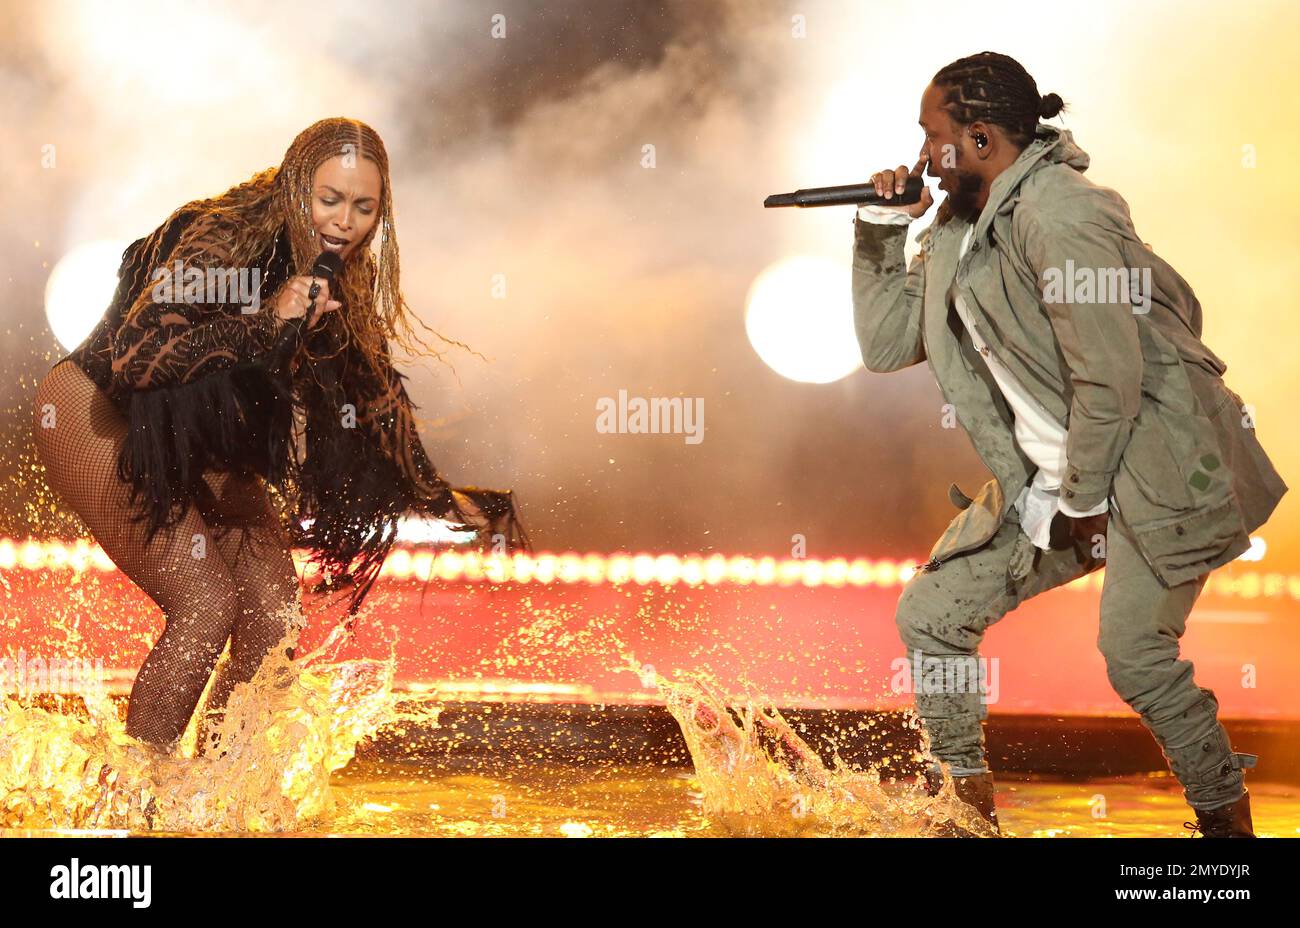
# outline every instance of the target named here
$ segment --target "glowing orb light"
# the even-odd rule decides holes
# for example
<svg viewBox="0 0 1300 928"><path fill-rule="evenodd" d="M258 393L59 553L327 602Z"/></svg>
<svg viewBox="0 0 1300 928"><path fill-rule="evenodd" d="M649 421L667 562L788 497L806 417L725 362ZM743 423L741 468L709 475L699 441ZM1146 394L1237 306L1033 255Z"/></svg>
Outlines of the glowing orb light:
<svg viewBox="0 0 1300 928"><path fill-rule="evenodd" d="M851 268L846 264L820 257L796 256L778 261L762 271L751 285L746 302L746 331L751 344L761 359L778 374L795 381L810 383L830 383L840 379L863 366L854 327L851 292Z"/></svg>
<svg viewBox="0 0 1300 928"><path fill-rule="evenodd" d="M117 286L117 277L126 243L104 240L81 245L68 252L55 266L48 279L45 292L45 307L49 326L64 349L71 350L80 344L95 326L111 302Z"/></svg>

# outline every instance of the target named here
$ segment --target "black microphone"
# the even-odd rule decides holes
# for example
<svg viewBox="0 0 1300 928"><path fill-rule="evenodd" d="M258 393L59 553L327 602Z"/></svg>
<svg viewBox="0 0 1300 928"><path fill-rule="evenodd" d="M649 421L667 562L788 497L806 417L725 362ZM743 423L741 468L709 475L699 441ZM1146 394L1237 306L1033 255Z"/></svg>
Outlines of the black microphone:
<svg viewBox="0 0 1300 928"><path fill-rule="evenodd" d="M920 176L909 176L903 193L895 193L889 199L876 195L874 183L857 184L828 187L800 189L790 193L775 194L765 198L764 208L791 207L814 207L848 205L910 205L920 201L924 184Z"/></svg>
<svg viewBox="0 0 1300 928"><path fill-rule="evenodd" d="M306 316L288 320L282 328L272 349L270 369L278 374L285 368L300 342L302 332L309 327L317 312L317 295L320 289L319 283L313 282L309 295L313 301ZM312 265L310 276L324 279L332 285L336 276L342 270L343 262L337 253L323 250Z"/></svg>

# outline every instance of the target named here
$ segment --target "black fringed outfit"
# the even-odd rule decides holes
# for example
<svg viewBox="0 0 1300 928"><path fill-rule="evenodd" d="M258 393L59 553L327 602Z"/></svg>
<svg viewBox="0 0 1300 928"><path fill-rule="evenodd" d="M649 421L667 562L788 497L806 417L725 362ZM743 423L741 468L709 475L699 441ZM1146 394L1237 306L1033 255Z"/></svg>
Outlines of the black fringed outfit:
<svg viewBox="0 0 1300 928"><path fill-rule="evenodd" d="M397 519L410 512L439 516L464 525L467 521L421 445L403 379L387 358L377 373L354 346L344 347L341 313L330 313L315 329L286 333L272 313L271 299L294 272L286 229L254 264L261 268L260 311L246 314L237 303L184 302L181 282L175 280L174 300L148 303L129 324L124 320L137 294L155 285L154 268L143 266L150 254L167 261L191 213L184 213L126 249L113 304L82 345L68 355L127 418L129 429L117 463L119 476L130 486L138 520L147 526L149 537L180 520L194 500L205 470L260 475L291 503L289 534L292 544L308 549L323 573L325 587L353 584L349 612L357 611L396 540ZM514 545L528 546L509 492L460 487ZM301 338L293 364L282 350L288 337ZM203 257L187 260L184 267L205 270ZM303 447L297 447L295 420L302 424ZM226 269L214 254L210 267Z"/></svg>

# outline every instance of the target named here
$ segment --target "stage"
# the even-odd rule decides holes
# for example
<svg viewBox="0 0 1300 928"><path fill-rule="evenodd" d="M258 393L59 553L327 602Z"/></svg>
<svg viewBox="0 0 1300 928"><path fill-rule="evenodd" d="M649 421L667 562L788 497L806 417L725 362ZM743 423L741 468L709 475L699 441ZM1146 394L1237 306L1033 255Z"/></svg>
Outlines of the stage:
<svg viewBox="0 0 1300 928"><path fill-rule="evenodd" d="M409 547L394 552L339 659L394 657L396 688L456 700L519 700L597 705L635 705L655 702L654 674L671 680L678 671L701 671L728 685L746 685L780 708L897 711L909 705L910 695L899 686L899 671L906 660L892 616L898 594L919 561L778 559L768 557L577 553L487 558ZM7 654L100 658L109 690L124 692L162 627L162 613L91 544L54 541L0 541ZM1300 690L1278 683L1300 677L1300 576L1259 571L1250 561L1239 561L1213 573L1188 622L1181 653L1195 664L1197 684L1215 690L1224 719L1300 723ZM1105 572L1036 597L990 628L980 654L987 660L986 699L991 714L1099 718L1133 716L1111 690L1096 642L1098 601ZM306 651L318 645L333 623L328 612L316 615L301 640Z"/></svg>

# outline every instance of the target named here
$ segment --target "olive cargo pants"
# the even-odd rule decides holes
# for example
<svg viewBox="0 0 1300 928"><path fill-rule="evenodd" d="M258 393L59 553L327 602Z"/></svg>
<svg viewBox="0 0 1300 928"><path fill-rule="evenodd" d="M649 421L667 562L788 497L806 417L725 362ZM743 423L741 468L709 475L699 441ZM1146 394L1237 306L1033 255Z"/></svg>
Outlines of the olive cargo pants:
<svg viewBox="0 0 1300 928"><path fill-rule="evenodd" d="M1179 642L1188 616L1209 574L1169 589L1161 584L1129 539L1119 517L1113 511L1108 524L1105 560L1092 559L1072 550L1036 550L1021 529L1014 507L993 539L983 547L948 560L933 570L919 570L903 589L895 617L910 662L918 651L922 657L970 667L987 628L1029 598L1105 566L1098 641L1114 691L1135 710L1158 742L1191 807L1208 811L1239 799L1244 793L1242 767L1254 766L1254 755L1233 753L1226 731L1217 719L1218 703L1212 691L1194 684L1192 662L1179 659ZM988 710L975 686L924 687L913 684L916 706L931 740L932 766L947 765L952 775L961 776L988 771L981 722ZM1069 654L1043 655L1049 660L1069 660Z"/></svg>

